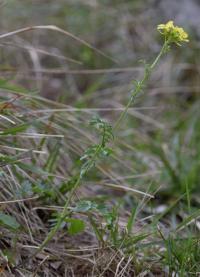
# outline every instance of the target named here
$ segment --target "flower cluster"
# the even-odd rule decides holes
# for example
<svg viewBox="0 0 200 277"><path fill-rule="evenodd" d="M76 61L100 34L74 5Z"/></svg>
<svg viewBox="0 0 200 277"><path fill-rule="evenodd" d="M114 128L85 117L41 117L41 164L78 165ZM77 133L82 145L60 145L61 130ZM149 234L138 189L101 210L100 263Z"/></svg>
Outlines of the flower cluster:
<svg viewBox="0 0 200 277"><path fill-rule="evenodd" d="M170 21L165 24L161 24L157 26L158 31L163 35L168 42L173 43L177 43L175 44L180 45L181 42L189 42L188 38L188 34L185 32L183 28L176 26L174 26L174 22L172 21Z"/></svg>

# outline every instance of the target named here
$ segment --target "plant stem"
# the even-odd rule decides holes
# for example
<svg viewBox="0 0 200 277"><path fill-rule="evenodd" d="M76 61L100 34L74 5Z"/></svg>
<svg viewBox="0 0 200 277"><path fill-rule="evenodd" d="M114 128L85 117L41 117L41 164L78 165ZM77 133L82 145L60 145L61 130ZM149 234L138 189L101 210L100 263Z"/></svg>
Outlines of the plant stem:
<svg viewBox="0 0 200 277"><path fill-rule="evenodd" d="M74 185L74 186L70 192L69 196L66 201L62 212L58 219L57 223L56 224L51 231L50 231L45 239L36 251L33 256L33 257L35 256L43 250L43 249L54 236L57 232L61 226L63 222L66 217L68 212L68 208L71 200L80 182L81 178L80 175Z"/></svg>
<svg viewBox="0 0 200 277"><path fill-rule="evenodd" d="M168 43L169 42L165 40L165 41L159 53L155 59L150 66L147 66L143 77L141 81L137 82L137 85L130 91L131 95L131 96L124 110L120 115L115 124L113 128L114 132L117 129L124 118L127 114L129 108L132 104L138 95L142 90L145 85L149 79L151 75L152 71L157 64L161 57L163 56L167 49Z"/></svg>
<svg viewBox="0 0 200 277"><path fill-rule="evenodd" d="M45 239L36 251L33 256L34 257L43 250L43 249L54 236L60 228L65 219L68 214L68 208L72 198L75 192L79 185L82 178L81 174L79 174L77 179L71 191L70 192L68 197L66 201L62 212L58 219L57 223L56 224L51 231L50 231ZM102 147L104 147L104 145L105 129L104 132L102 136L102 139L97 148L86 169L85 174L88 172L91 167L91 166L95 161Z"/></svg>
<svg viewBox="0 0 200 277"><path fill-rule="evenodd" d="M116 130L119 126L122 120L123 120L127 113L129 108L134 101L137 96L141 91L149 79L150 76L152 71L158 62L161 57L166 51L168 44L166 40L161 50L151 65L146 67L144 75L141 81L137 82L137 84L131 91L131 96L124 110L120 115L113 129L113 130L117 131ZM33 257L43 250L43 249L54 236L60 228L66 217L68 213L68 208L72 198L75 192L79 185L82 178L81 174L79 174L77 179L66 201L62 212L58 219L57 223L49 233L45 239L37 250L34 254ZM105 146L105 129L104 132L102 136L102 139L97 148L96 151L90 161L84 175L88 172L91 167L91 166L95 161L101 149L101 148Z"/></svg>

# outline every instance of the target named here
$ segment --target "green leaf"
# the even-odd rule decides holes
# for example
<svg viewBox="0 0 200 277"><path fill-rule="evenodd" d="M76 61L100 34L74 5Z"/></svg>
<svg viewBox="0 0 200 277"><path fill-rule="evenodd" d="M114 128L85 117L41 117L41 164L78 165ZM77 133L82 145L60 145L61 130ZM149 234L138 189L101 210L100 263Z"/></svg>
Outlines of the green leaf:
<svg viewBox="0 0 200 277"><path fill-rule="evenodd" d="M137 209L137 207L134 207L131 212L131 214L129 218L128 219L127 226L126 226L128 234L130 234L133 226L135 222L136 215Z"/></svg>
<svg viewBox="0 0 200 277"><path fill-rule="evenodd" d="M20 225L19 224L14 217L11 216L3 213L1 211L0 213L0 225L1 225L9 229L15 230L19 229Z"/></svg>
<svg viewBox="0 0 200 277"><path fill-rule="evenodd" d="M175 230L176 232L180 230L181 228L185 228L188 224L196 220L200 215L200 209L198 209L198 210L194 212L186 218L184 219L183 220L176 228Z"/></svg>
<svg viewBox="0 0 200 277"><path fill-rule="evenodd" d="M17 93L22 92L27 93L28 91L22 87L18 85L10 83L6 80L4 79L0 79L0 88L3 89L14 92L19 92Z"/></svg>
<svg viewBox="0 0 200 277"><path fill-rule="evenodd" d="M16 190L16 193L17 197L25 198L28 197L32 197L33 195L33 190L32 183L28 180L24 180L21 182L21 186Z"/></svg>
<svg viewBox="0 0 200 277"><path fill-rule="evenodd" d="M91 210L95 208L96 208L96 207L95 203L85 200L87 201L82 201L78 202L76 206L73 210L76 212L86 212Z"/></svg>
<svg viewBox="0 0 200 277"><path fill-rule="evenodd" d="M26 130L29 126L29 124L27 123L23 123L25 124L22 124L18 126L6 129L6 130L0 132L0 135L14 135L20 132L22 132Z"/></svg>
<svg viewBox="0 0 200 277"><path fill-rule="evenodd" d="M68 227L68 233L71 235L75 235L79 233L84 231L85 227L85 225L84 221L83 221L79 219L73 218L68 218L65 220L68 224L69 222Z"/></svg>

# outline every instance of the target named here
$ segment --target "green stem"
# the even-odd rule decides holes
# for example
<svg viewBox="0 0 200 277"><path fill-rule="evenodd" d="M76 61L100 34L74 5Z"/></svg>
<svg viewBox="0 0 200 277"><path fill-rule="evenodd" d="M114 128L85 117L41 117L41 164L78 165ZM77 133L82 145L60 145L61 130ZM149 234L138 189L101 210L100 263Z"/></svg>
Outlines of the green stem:
<svg viewBox="0 0 200 277"><path fill-rule="evenodd" d="M130 107L138 95L142 90L145 85L149 79L149 78L151 75L152 71L157 64L159 60L166 51L168 45L168 41L165 41L159 53L155 59L150 66L148 66L141 81L139 81L135 87L131 90L131 96L124 110L120 115L118 119L113 128L114 132L118 128L120 124L128 112L129 107Z"/></svg>
<svg viewBox="0 0 200 277"><path fill-rule="evenodd" d="M68 213L68 208L72 198L80 182L81 178L80 175L79 177L74 185L74 186L70 192L69 197L68 197L63 209L62 214L60 215L56 224L53 228L49 233L38 249L36 251L33 256L33 257L35 256L43 250L43 249L54 236L60 228L62 224Z"/></svg>
<svg viewBox="0 0 200 277"><path fill-rule="evenodd" d="M154 68L157 64L160 59L166 52L167 48L169 44L169 41L165 40L165 41L162 48L161 49L159 53L152 64L150 66L151 70L154 69Z"/></svg>
<svg viewBox="0 0 200 277"><path fill-rule="evenodd" d="M62 212L58 219L57 223L49 233L38 249L36 251L33 256L33 257L35 256L43 250L43 249L48 243L55 235L60 228L65 219L68 214L68 208L70 204L72 198L74 194L80 183L82 177L80 173L79 176L76 181L76 182L73 187L69 194L69 195L66 201ZM94 163L99 152L104 145L105 129L104 132L102 136L102 139L88 165L86 169L85 174L88 172L92 164Z"/></svg>
<svg viewBox="0 0 200 277"><path fill-rule="evenodd" d="M116 130L119 126L122 120L123 120L127 113L129 108L134 101L137 96L141 91L148 80L154 67L155 67L161 57L166 51L168 45L168 41L165 41L165 42L161 50L152 64L146 68L144 75L141 81L139 81L135 87L131 90L131 96L124 110L120 115L113 129L113 130L117 131ZM82 177L80 173L66 201L62 212L58 219L57 223L47 236L40 246L34 254L33 257L43 250L43 249L48 243L55 235L60 228L66 217L68 213L68 208L70 204L72 198L74 194L80 183ZM102 136L102 140L99 144L96 151L90 161L87 168L86 169L85 174L88 172L91 166L95 161L98 156L100 149L105 146L105 140L104 142L105 134L105 129L104 132Z"/></svg>

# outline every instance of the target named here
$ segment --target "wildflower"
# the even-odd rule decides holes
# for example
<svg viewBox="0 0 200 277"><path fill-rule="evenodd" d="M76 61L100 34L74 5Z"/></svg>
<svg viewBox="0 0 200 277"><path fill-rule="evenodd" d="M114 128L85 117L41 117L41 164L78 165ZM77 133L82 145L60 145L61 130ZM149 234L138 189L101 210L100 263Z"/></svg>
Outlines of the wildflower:
<svg viewBox="0 0 200 277"><path fill-rule="evenodd" d="M174 22L173 21L169 21L165 24L161 24L157 26L157 30L162 34L169 43L175 43L180 46L181 44L179 43L184 42L189 42L188 35L184 30L183 28L176 26L174 26Z"/></svg>

